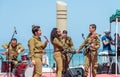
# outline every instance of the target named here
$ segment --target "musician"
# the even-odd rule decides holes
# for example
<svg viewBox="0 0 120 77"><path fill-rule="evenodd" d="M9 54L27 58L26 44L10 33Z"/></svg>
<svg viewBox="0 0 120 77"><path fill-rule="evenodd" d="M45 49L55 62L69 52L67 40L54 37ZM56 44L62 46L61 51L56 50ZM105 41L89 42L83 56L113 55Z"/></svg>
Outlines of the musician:
<svg viewBox="0 0 120 77"><path fill-rule="evenodd" d="M47 40L43 43L41 40L40 35L41 37L42 32L40 28L40 26L34 25L32 25L32 30L33 36L29 39L28 44L28 45L30 52L30 56L33 66L34 64L34 69L33 76L31 77L41 77L42 73L42 56L43 52L46 47L48 43L48 40Z"/></svg>
<svg viewBox="0 0 120 77"><path fill-rule="evenodd" d="M106 62L111 62L112 60L112 56L109 54L113 54L112 53L111 45L113 44L113 40L111 36L110 35L111 32L108 30L107 29L104 33L106 34L103 36L102 37L103 51L102 49L101 55L103 53L107 56L102 57L104 58L103 62L105 63ZM109 58L108 59L108 57L109 57Z"/></svg>
<svg viewBox="0 0 120 77"><path fill-rule="evenodd" d="M62 51L64 50L64 46L62 42L61 31L57 28L53 28L51 32L51 43L53 44L54 50L54 58L56 62L56 77L62 77L63 66L63 62Z"/></svg>
<svg viewBox="0 0 120 77"><path fill-rule="evenodd" d="M97 59L98 55L97 51L100 46L99 34L96 33L96 25L95 24L91 24L89 27L89 30L90 32L85 40L82 44L76 51L77 54L82 48L88 44L88 48L87 46L88 49L85 50L89 52L86 52L85 57L86 55L85 64L84 73L85 77L89 76L88 75L88 70L89 66L93 65L92 66L91 70L92 68L92 76L95 77L96 77L96 72L98 65L97 61L98 63L98 57Z"/></svg>
<svg viewBox="0 0 120 77"><path fill-rule="evenodd" d="M10 60L13 61L14 64L14 67L18 63L17 58L20 52L24 51L24 47L20 43L17 43L17 39L16 38L13 38L11 39L10 45L8 43L3 44L2 47L6 49L6 52L1 53L6 56L6 60ZM9 53L9 56L8 53ZM9 45L9 46L8 45ZM9 48L8 48L9 47Z"/></svg>
<svg viewBox="0 0 120 77"><path fill-rule="evenodd" d="M63 70L64 72L68 69L70 61L70 56L69 51L74 51L74 47L71 37L66 34L68 33L67 30L63 30L62 35L62 41L64 45L65 51L68 53L64 53L63 56Z"/></svg>

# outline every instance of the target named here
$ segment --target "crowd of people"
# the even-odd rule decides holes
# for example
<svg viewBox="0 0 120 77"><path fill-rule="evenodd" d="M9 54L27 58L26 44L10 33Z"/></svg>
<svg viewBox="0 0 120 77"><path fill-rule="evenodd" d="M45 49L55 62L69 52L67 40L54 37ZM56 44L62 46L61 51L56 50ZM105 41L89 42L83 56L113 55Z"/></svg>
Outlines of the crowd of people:
<svg viewBox="0 0 120 77"><path fill-rule="evenodd" d="M80 52L80 50L84 49L84 56L86 57L85 61L84 70L84 76L86 77L88 76L89 68L92 64L92 73L93 77L96 77L98 64L98 52L97 52L100 47L100 34L96 33L97 26L94 24L90 24L89 27L89 33L87 37L83 43L80 46L77 50L75 50L74 45L72 39L68 34L67 30L63 30L63 32L59 31L61 30L57 28L53 28L50 35L50 40L52 44L54 49L54 53L53 56L56 63L56 77L62 77L62 74L66 71L68 70L70 61L70 55L69 51L75 51L76 54ZM28 41L28 46L30 53L29 55L31 62L34 66L33 76L31 77L41 77L42 75L42 66L49 66L48 57L47 58L45 49L49 41L47 38L45 42L43 42L41 41L41 37L40 37L42 33L40 26L34 25L32 25L32 31L33 35ZM19 63L17 59L18 55L22 52L24 51L24 47L19 43L17 43L17 39L16 38L12 38L11 42L6 44L3 44L2 47L6 49L6 52L1 53L6 56L6 60L12 60L15 66ZM107 53L108 55L112 53L111 45L117 46L117 55L120 56L120 37L118 33L115 33L114 36L114 40L110 35L110 31L104 31L105 35L101 38L103 46L103 49L101 53L99 54L105 54ZM111 62L112 58L113 57L109 57L109 61ZM117 45L116 43L117 40Z"/></svg>

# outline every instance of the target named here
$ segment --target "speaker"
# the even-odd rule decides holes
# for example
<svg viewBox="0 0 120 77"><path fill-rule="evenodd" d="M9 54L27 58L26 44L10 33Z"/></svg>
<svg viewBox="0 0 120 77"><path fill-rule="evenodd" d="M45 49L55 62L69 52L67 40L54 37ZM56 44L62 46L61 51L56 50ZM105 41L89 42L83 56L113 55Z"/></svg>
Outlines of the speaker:
<svg viewBox="0 0 120 77"><path fill-rule="evenodd" d="M103 64L98 64L97 73L100 74L104 74L102 73L107 74L108 74L109 70L109 66L110 68L109 63L101 63Z"/></svg>
<svg viewBox="0 0 120 77"><path fill-rule="evenodd" d="M102 64L98 64L97 73L98 74L102 74L102 69L103 65Z"/></svg>
<svg viewBox="0 0 120 77"><path fill-rule="evenodd" d="M71 68L67 71L68 75L68 76L65 77L84 77L84 71L82 67L77 67L79 68Z"/></svg>
<svg viewBox="0 0 120 77"><path fill-rule="evenodd" d="M116 73L116 63L112 63L111 69L111 73L114 74ZM120 74L120 62L118 62L117 67L117 73Z"/></svg>

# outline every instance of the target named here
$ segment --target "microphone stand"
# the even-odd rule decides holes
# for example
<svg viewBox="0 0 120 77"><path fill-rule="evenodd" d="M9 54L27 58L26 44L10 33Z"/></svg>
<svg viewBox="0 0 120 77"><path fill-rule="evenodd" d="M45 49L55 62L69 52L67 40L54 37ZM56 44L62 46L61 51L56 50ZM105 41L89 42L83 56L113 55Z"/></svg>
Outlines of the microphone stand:
<svg viewBox="0 0 120 77"><path fill-rule="evenodd" d="M68 64L68 68L70 63L70 62L74 55L75 53L76 55L76 53L75 49L74 51L70 50L64 50L62 53L65 55L70 53L71 55L70 56L70 60ZM64 71L63 69L62 77L68 77L69 76L66 68ZM65 66L66 66L64 61L63 64ZM80 51L79 53L81 53ZM78 73L78 75L79 75L79 74Z"/></svg>
<svg viewBox="0 0 120 77"><path fill-rule="evenodd" d="M14 30L13 34L10 41L9 42L7 47L8 51L7 57L8 56L7 66L8 68L7 73L7 77L12 77L11 70L12 70L11 66L12 66L10 62L10 58L9 60L10 56L10 45L13 38L16 33L17 35L16 30Z"/></svg>

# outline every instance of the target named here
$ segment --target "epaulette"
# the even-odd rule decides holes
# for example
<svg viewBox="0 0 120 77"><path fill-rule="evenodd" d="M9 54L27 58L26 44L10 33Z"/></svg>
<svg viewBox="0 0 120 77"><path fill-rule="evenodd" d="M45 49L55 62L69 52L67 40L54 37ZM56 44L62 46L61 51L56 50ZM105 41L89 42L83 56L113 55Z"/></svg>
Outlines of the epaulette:
<svg viewBox="0 0 120 77"><path fill-rule="evenodd" d="M101 34L97 34L96 37L99 38L101 37Z"/></svg>

